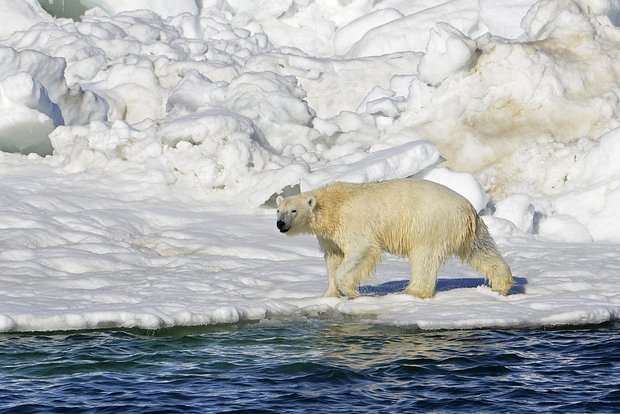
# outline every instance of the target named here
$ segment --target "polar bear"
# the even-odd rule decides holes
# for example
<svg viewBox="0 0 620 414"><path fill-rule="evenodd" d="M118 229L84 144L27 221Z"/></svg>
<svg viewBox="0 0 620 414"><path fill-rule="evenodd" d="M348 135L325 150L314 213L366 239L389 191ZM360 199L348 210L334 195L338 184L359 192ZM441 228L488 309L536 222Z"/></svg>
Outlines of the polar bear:
<svg viewBox="0 0 620 414"><path fill-rule="evenodd" d="M404 292L422 299L434 296L440 266L451 256L458 256L489 280L492 290L507 296L513 283L511 270L500 254L484 223L468 200L445 186L429 181L417 179L402 179L373 183L359 184L340 182L284 198L277 197L277 228L288 235L315 234L327 263L328 285L324 297L358 297L360 282L371 275L384 252L409 258L412 275Z"/></svg>

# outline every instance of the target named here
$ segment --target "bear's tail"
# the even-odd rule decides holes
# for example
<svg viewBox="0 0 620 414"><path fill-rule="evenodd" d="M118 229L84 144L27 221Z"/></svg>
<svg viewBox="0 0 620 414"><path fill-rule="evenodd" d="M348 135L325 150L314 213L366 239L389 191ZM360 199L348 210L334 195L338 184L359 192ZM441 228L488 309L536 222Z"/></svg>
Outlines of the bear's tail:
<svg viewBox="0 0 620 414"><path fill-rule="evenodd" d="M508 294L513 284L513 280L512 273L509 266L504 260L498 250L494 241L489 233L487 226L478 214L475 213L475 224L472 222L474 229L470 245L463 256L462 259L485 277L490 283L492 290L504 295Z"/></svg>

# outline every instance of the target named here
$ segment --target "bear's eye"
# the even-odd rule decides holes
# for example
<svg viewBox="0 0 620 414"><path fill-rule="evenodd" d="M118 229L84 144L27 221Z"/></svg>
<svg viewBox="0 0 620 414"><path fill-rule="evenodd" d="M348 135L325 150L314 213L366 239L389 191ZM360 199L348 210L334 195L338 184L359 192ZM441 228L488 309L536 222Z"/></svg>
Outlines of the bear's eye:
<svg viewBox="0 0 620 414"><path fill-rule="evenodd" d="M292 210L291 211L292 215L293 214L297 213L297 211L298 210L294 209Z"/></svg>

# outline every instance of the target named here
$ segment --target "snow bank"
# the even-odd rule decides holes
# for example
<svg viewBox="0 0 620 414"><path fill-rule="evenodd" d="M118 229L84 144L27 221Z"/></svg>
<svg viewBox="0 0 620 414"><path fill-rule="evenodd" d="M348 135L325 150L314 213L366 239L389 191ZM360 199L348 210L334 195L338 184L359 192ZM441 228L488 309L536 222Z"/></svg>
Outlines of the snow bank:
<svg viewBox="0 0 620 414"><path fill-rule="evenodd" d="M614 223L618 223L620 219L620 170L617 159L620 154L620 129L617 128L604 135L594 146L577 160L575 168L567 178L567 191L552 199L548 211L554 214L565 215L585 226L593 239L620 242L620 234Z"/></svg>
<svg viewBox="0 0 620 414"><path fill-rule="evenodd" d="M506 5L491 1L368 2L298 1L227 1L131 2L107 0L83 2L92 8L78 21L50 17L32 0L19 3L0 1L0 8L7 21L0 34L0 168L3 173L2 226L0 326L4 330L74 329L102 326L156 327L338 312L391 324L438 328L594 323L617 318L617 255L613 247L620 239L619 142L620 8L614 0L523 0ZM437 298L427 302L393 294L405 276L383 279L366 288L369 296L354 301L321 299L323 266L313 241L282 241L257 206L268 204L276 193L302 191L338 180L365 182L412 176L437 181L463 194L482 212L520 281L515 297L495 298L476 277L454 264L447 265ZM385 275L399 274L395 262L388 260Z"/></svg>
<svg viewBox="0 0 620 414"><path fill-rule="evenodd" d="M345 55L351 48L355 44L368 32L373 29L404 17L400 11L390 8L386 8L370 12L360 17L340 28L336 32L334 36L334 46L336 55Z"/></svg>
<svg viewBox="0 0 620 414"><path fill-rule="evenodd" d="M290 177L291 182L272 180L253 194L241 194L241 199L260 204L285 186L303 182L308 186L328 182L327 172L338 170L338 177L361 180L407 177L436 162L438 157L434 148L426 161L417 156L410 161L400 162L410 152L384 151L385 161L377 160L374 135L362 140L352 139L367 123L356 114L347 117L346 113L338 116L339 126L331 120L318 118L306 100L307 94L296 77L275 72L273 67L253 68L251 62L246 68L242 65L256 56L269 55L271 47L266 37L253 22L228 20L226 15L216 10L203 10L200 15L185 14L169 19L165 25L160 16L144 10L109 17L91 12L80 22L63 22L62 26L52 24L14 35L7 41L18 50L35 45L61 64L66 63L67 82L74 82L101 99L107 106L108 125L91 116L90 125L69 125L50 130L64 123L59 121L45 131L54 146L55 155L64 159L63 168L67 171L84 171L91 168L157 170L153 174L170 183L189 180L207 191L215 189L225 190L225 197L233 196L241 189L252 191L253 183L271 177L271 171L286 168L303 173ZM355 158L354 174L343 173L351 157ZM418 139L414 137L394 144L398 148ZM323 178L319 180L317 170L322 170ZM301 60L300 65L313 64ZM338 168L336 160L344 164Z"/></svg>
<svg viewBox="0 0 620 414"><path fill-rule="evenodd" d="M82 123L106 119L107 105L101 98L89 91L84 91L78 86L68 89L64 77L65 63L63 59L55 58L33 50L16 51L15 49L0 46L0 109L4 114L0 121L0 150L9 152L36 153L43 155L51 154L52 150L48 136L55 127L67 123Z"/></svg>

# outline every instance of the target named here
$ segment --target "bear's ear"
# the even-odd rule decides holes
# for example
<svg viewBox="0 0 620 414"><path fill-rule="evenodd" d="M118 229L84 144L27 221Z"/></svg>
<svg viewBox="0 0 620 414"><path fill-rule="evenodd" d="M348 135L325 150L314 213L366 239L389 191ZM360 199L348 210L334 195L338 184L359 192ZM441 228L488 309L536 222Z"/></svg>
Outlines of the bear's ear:
<svg viewBox="0 0 620 414"><path fill-rule="evenodd" d="M317 203L315 197L309 197L307 201L309 207L313 210L315 209Z"/></svg>
<svg viewBox="0 0 620 414"><path fill-rule="evenodd" d="M284 197L280 195L281 196L277 196L276 201L276 206L279 206L282 202L284 199Z"/></svg>

